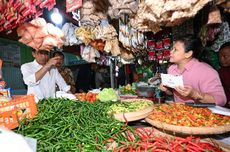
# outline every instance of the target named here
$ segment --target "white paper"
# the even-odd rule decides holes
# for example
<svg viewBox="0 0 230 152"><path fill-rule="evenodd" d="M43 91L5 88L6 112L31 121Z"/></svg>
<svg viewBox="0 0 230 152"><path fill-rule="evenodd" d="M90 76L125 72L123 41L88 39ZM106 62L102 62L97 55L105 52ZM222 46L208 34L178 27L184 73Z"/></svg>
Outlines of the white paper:
<svg viewBox="0 0 230 152"><path fill-rule="evenodd" d="M169 74L161 74L161 76L162 84L169 87L174 88L179 86L183 87L184 86L183 82L183 78L181 74L181 76L176 76Z"/></svg>
<svg viewBox="0 0 230 152"><path fill-rule="evenodd" d="M61 91L57 91L56 93L56 97L59 98L66 98L72 100L77 100L75 95Z"/></svg>
<svg viewBox="0 0 230 152"><path fill-rule="evenodd" d="M221 114L222 115L230 116L230 109L229 109L222 107L218 106L214 106L216 107L209 107L209 108L212 112L213 113Z"/></svg>

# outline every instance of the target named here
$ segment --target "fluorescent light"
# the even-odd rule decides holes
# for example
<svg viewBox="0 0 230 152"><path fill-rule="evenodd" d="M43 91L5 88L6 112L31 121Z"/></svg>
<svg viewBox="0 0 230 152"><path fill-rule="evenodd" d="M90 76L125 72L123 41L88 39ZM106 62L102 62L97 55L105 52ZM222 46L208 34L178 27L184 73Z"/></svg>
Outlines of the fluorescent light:
<svg viewBox="0 0 230 152"><path fill-rule="evenodd" d="M56 8L54 8L52 13L51 16L51 20L56 24L62 24L63 20L63 18L61 14L60 14L58 9Z"/></svg>

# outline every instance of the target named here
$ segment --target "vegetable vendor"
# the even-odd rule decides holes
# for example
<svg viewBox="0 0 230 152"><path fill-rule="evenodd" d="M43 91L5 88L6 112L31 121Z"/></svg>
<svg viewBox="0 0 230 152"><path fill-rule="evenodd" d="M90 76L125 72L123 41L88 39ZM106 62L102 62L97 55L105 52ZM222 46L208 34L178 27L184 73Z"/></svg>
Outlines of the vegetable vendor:
<svg viewBox="0 0 230 152"><path fill-rule="evenodd" d="M218 74L212 67L205 63L198 61L196 58L200 52L202 47L200 40L191 35L187 35L187 36L176 39L172 50L170 56L170 62L173 63L168 69L168 74L177 75L183 75L184 87L180 87L170 88L166 86L160 85L160 89L165 92L169 95L174 93L174 98L176 102L194 102L211 103L215 103L216 105L223 106L226 104L226 96Z"/></svg>
<svg viewBox="0 0 230 152"><path fill-rule="evenodd" d="M27 94L34 94L36 99L36 103L39 100L44 98L55 97L55 90L57 84L61 91L68 92L70 91L70 86L68 86L58 71L56 67L57 62L59 57L54 57L49 59L49 52L44 50L34 50L33 49L32 54L35 59L33 62L26 63L21 66L21 70L23 77L24 82L28 87Z"/></svg>

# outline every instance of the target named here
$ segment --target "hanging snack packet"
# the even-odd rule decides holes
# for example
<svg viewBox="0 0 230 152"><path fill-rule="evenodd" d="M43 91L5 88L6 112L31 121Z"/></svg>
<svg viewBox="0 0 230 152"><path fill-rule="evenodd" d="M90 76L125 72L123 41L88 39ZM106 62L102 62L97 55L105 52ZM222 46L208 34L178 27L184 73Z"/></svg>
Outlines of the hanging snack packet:
<svg viewBox="0 0 230 152"><path fill-rule="evenodd" d="M6 102L10 100L11 100L11 88L6 88L8 89L0 89L0 102Z"/></svg>

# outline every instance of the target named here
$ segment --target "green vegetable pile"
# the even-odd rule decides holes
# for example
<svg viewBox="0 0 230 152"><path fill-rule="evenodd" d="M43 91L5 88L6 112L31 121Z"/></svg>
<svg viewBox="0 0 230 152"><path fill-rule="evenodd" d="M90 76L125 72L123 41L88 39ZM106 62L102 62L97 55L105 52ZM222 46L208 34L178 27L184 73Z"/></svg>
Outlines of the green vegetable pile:
<svg viewBox="0 0 230 152"><path fill-rule="evenodd" d="M115 91L114 89L110 88L104 88L98 95L98 99L103 102L110 101L117 101L118 100L118 96Z"/></svg>
<svg viewBox="0 0 230 152"><path fill-rule="evenodd" d="M120 87L119 88L120 93L123 95L129 94L132 95L137 95L135 90L133 89L134 87L129 84L128 85Z"/></svg>
<svg viewBox="0 0 230 152"><path fill-rule="evenodd" d="M153 104L152 102L140 100L140 101L137 100L133 102L118 102L114 104L111 105L108 112L110 114L116 114L120 113L133 112L137 111L142 110L152 105Z"/></svg>
<svg viewBox="0 0 230 152"><path fill-rule="evenodd" d="M97 102L93 103L85 102L76 102L71 100L63 99L46 99L48 100L43 100L38 103L38 115L34 119L30 120L24 120L16 130L14 131L25 136L34 138L38 140L37 151L40 152L46 151L48 152L59 151L57 152L87 151L91 152L102 151L105 149L105 141L115 135L124 130L124 123L115 120L108 116L107 111L108 107L110 107L113 102Z"/></svg>

